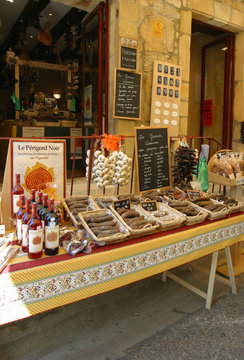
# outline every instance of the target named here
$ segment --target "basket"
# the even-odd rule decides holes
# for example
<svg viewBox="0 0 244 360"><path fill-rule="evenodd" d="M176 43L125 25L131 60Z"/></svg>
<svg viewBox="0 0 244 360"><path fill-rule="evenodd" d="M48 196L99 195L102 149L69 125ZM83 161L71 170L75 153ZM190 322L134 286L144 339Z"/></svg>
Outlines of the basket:
<svg viewBox="0 0 244 360"><path fill-rule="evenodd" d="M136 207L140 207L140 209L148 215L148 214L159 224L159 228L165 230L173 229L178 227L181 226L185 219L185 216L179 212L177 212L173 209L167 205L162 203L158 203L158 207L159 211L169 211L174 215L174 219L166 221L160 220L160 218L154 216L151 213L144 209L139 205Z"/></svg>
<svg viewBox="0 0 244 360"><path fill-rule="evenodd" d="M116 243L124 241L130 234L129 230L124 225L120 223L118 219L113 213L113 212L108 209L99 209L97 210L89 211L77 214L80 217L81 223L86 230L91 236L95 241L103 243L108 244ZM112 216L115 222L118 224L120 233L112 235L105 237L100 237L98 238L93 232L85 220L86 216L93 215L101 215L103 214Z"/></svg>
<svg viewBox="0 0 244 360"><path fill-rule="evenodd" d="M159 224L157 222L155 225L151 225L149 222L144 228L138 229L132 229L124 220L112 206L111 205L110 209L113 214L114 214L123 225L125 227L126 227L131 234L137 236L135 235L140 235L152 232L159 227ZM154 218L151 217L151 215L145 213L143 209L135 205L131 207L131 210L135 210L147 220L153 221L155 222Z"/></svg>
<svg viewBox="0 0 244 360"><path fill-rule="evenodd" d="M227 206L219 211L218 212L214 212L204 208L196 204L192 203L191 204L198 208L207 213L207 219L212 220L219 219L224 217L228 215L229 214L229 210ZM221 203L212 199L209 200L213 202L214 203L219 204Z"/></svg>
<svg viewBox="0 0 244 360"><path fill-rule="evenodd" d="M231 214L241 211L241 210L244 205L244 203L239 201L238 199L232 199L237 202L237 205L230 205L226 204L223 202L219 200L213 198L214 201L219 203L220 204L225 205L227 206L229 210L229 214ZM212 196L217 194L209 194L211 199L211 195ZM227 195L226 198L231 199Z"/></svg>
<svg viewBox="0 0 244 360"><path fill-rule="evenodd" d="M66 198L62 200L62 203L64 208L68 214L72 222L75 227L79 227L81 224L81 222L73 215L65 201L66 200L69 198ZM95 203L91 197L87 196L88 202L89 200L89 205L87 206L87 210L91 210L98 209L98 205ZM81 197L79 196L73 196L70 198L74 199L78 199Z"/></svg>
<svg viewBox="0 0 244 360"><path fill-rule="evenodd" d="M200 212L196 215L194 216L188 216L182 213L176 209L169 206L168 204L168 206L180 215L184 217L184 221L183 223L188 226L204 222L208 214L205 210L198 206L186 200L183 201L186 201L192 206L196 208ZM165 200L171 200L173 199L167 198L165 195ZM182 200L177 200L180 201Z"/></svg>
<svg viewBox="0 0 244 360"><path fill-rule="evenodd" d="M111 199L112 201L112 202L117 200L117 198L113 195L92 195L91 197L96 205L98 209L105 209L104 207L100 206L102 205L97 202L97 199L102 199L106 200L107 199ZM110 209L110 205L109 204L106 208Z"/></svg>

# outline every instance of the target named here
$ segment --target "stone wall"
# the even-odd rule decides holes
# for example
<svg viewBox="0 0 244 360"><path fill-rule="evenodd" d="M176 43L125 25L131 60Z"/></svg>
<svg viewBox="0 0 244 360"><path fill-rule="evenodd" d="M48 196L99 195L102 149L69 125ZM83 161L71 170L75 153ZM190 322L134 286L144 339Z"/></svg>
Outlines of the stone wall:
<svg viewBox="0 0 244 360"><path fill-rule="evenodd" d="M157 59L182 65L183 71L181 98L180 125L179 134L188 134L189 91L191 31L191 22L192 18L236 33L236 59L234 117L233 148L237 150L241 146L238 132L240 123L243 119L243 108L242 101L244 93L243 43L244 37L244 2L239 0L206 0L202 1L196 0L110 0L110 83L109 106L110 130L127 135L133 135L134 127L142 124L149 125L151 100L152 75L153 61ZM119 40L121 36L138 39L138 69L143 75L141 108L142 112L142 121L118 120L112 118L114 69L119 66ZM163 24L163 35L161 38L153 36L153 26L155 20Z"/></svg>

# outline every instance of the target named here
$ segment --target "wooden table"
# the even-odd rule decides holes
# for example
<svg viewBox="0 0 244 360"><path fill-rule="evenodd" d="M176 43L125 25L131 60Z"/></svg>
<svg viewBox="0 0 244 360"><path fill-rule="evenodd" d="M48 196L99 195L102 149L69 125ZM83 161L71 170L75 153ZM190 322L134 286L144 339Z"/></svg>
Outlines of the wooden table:
<svg viewBox="0 0 244 360"><path fill-rule="evenodd" d="M125 242L98 248L88 255L84 253L73 258L61 250L59 255L50 257L43 257L37 260L29 260L25 254L21 254L10 263L0 276L0 324L4 324L21 319L74 302L100 294L163 272L216 252L244 240L244 213L239 213L220 220L208 221L197 225L181 227L170 231L156 232L152 234L130 239Z"/></svg>

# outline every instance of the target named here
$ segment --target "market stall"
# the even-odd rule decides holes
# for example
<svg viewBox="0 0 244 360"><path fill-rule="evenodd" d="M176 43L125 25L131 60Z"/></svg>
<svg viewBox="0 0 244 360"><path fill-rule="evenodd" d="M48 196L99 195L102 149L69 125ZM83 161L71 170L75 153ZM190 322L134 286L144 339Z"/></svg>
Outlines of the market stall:
<svg viewBox="0 0 244 360"><path fill-rule="evenodd" d="M206 309L211 308L218 253L222 249L226 250L228 271L230 280L224 282L232 287L232 293L236 293L235 282L229 248L244 241L244 215L242 211L243 204L235 199L227 198L223 201L219 194L206 193L198 189L190 188L197 163L196 151L181 143L175 153L174 165L171 166L167 128L146 127L135 129L135 150L133 160L126 152L124 136L108 135L93 137L86 158L86 173L88 185L92 182L101 190L101 194L90 194L89 185L86 193L66 197L65 144L63 140L38 139L11 139L3 187L2 212L9 227L6 235L0 239L0 271L0 285L3 290L0 296L0 320L2 324L21 319L77 301L106 292L160 273L164 273L164 281L167 276L173 278L169 270L213 253L207 295L198 290L198 294L206 298ZM137 195L132 192L133 168L136 167ZM105 190L109 185L117 189L116 195L106 195ZM131 187L131 193L123 195L119 193L120 188L127 185ZM11 230L11 217L16 221L16 231ZM193 286L187 287L194 291ZM5 205L10 203L11 207Z"/></svg>

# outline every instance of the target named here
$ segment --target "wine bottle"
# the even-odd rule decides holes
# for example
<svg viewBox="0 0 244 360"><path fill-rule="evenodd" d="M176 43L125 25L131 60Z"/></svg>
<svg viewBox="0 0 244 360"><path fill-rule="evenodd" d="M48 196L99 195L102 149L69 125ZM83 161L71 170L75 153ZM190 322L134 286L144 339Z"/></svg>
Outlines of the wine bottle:
<svg viewBox="0 0 244 360"><path fill-rule="evenodd" d="M20 174L16 174L15 177L15 185L12 192L12 196L13 212L13 216L14 218L17 213L19 208L19 197L24 194L24 190L22 186L21 185L20 178Z"/></svg>
<svg viewBox="0 0 244 360"><path fill-rule="evenodd" d="M40 211L42 210L43 206L43 195L42 191L38 191L37 196L37 212L39 217L40 215Z"/></svg>
<svg viewBox="0 0 244 360"><path fill-rule="evenodd" d="M48 255L54 255L58 254L59 248L59 222L58 215L55 213L54 208L54 199L49 199L49 211L45 218L45 254Z"/></svg>
<svg viewBox="0 0 244 360"><path fill-rule="evenodd" d="M26 199L25 210L25 212L22 218L22 251L27 253L28 251L28 240L27 233L28 223L32 215L31 208L31 199Z"/></svg>
<svg viewBox="0 0 244 360"><path fill-rule="evenodd" d="M39 214L40 220L42 221L42 225L44 229L45 227L45 218L49 211L48 202L48 196L49 195L45 194L43 196L43 207L40 212Z"/></svg>
<svg viewBox="0 0 244 360"><path fill-rule="evenodd" d="M41 257L43 252L43 237L42 224L37 214L37 204L38 203L34 202L30 205L32 205L32 215L28 223L28 257L31 259L36 259Z"/></svg>
<svg viewBox="0 0 244 360"><path fill-rule="evenodd" d="M19 199L20 205L19 209L16 215L16 227L17 239L19 243L20 244L21 244L22 238L22 219L25 212L25 195L20 195L20 201Z"/></svg>
<svg viewBox="0 0 244 360"><path fill-rule="evenodd" d="M32 203L36 202L35 193L36 195L36 191L37 190L33 189L30 191L31 203Z"/></svg>

